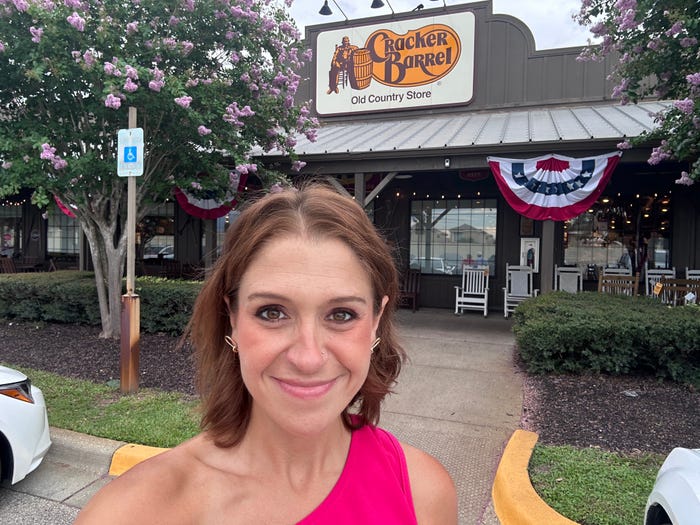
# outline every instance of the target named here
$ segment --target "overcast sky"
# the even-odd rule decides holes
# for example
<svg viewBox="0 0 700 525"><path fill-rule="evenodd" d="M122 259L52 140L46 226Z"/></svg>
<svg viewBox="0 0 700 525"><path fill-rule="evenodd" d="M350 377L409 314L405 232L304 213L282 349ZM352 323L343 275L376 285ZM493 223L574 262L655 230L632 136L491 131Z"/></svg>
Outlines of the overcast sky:
<svg viewBox="0 0 700 525"><path fill-rule="evenodd" d="M590 35L587 31L572 20L572 15L580 9L581 0L493 0L493 13L502 13L511 15L523 21L533 32L537 49L547 49L572 46L585 45ZM335 0L350 20L374 16L390 14L389 3L395 12L403 12L410 11L422 3L426 9L443 6L443 1L424 0L384 0L384 7L377 9L369 8L373 0ZM343 16L332 0L329 0L329 6L334 14L330 16L323 16L318 13L323 4L323 0L294 0L290 12L302 31L306 25L313 25L344 20ZM444 0L448 6L471 3L463 0Z"/></svg>

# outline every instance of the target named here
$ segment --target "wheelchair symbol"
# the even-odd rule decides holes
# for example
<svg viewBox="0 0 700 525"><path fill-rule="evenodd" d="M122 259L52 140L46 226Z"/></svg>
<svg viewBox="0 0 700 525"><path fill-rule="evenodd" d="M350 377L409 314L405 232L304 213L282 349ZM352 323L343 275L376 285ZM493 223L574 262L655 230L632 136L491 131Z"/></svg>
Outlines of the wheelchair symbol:
<svg viewBox="0 0 700 525"><path fill-rule="evenodd" d="M125 147L124 150L124 163L136 163L137 161L137 148L136 146L133 146L129 147Z"/></svg>

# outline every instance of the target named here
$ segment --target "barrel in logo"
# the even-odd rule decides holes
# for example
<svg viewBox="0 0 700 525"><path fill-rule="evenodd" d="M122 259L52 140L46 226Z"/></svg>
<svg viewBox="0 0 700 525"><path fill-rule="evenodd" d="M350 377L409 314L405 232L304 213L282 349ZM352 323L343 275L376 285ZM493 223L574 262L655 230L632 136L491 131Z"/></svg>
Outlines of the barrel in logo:
<svg viewBox="0 0 700 525"><path fill-rule="evenodd" d="M353 51L351 58L352 67L349 72L350 74L350 84L353 89L360 90L367 88L370 84L372 75L372 62L369 49L364 48L360 48Z"/></svg>

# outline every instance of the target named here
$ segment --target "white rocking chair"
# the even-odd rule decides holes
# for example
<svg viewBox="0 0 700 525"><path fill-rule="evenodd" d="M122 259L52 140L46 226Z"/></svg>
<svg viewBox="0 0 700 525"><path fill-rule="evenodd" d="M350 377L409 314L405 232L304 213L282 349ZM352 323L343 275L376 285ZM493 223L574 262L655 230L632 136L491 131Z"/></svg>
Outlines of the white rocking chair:
<svg viewBox="0 0 700 525"><path fill-rule="evenodd" d="M686 267L685 274L685 278L688 279L700 279L700 269L691 269L688 267Z"/></svg>
<svg viewBox="0 0 700 525"><path fill-rule="evenodd" d="M538 295L539 290L533 288L533 268L529 266L512 266L506 263L506 287L503 288L504 296L504 317L508 318L509 314L513 312L520 303L527 299Z"/></svg>
<svg viewBox="0 0 700 525"><path fill-rule="evenodd" d="M470 267L463 264L461 287L455 285L455 315L461 315L465 309L478 310L482 310L485 318L488 312L488 267Z"/></svg>
<svg viewBox="0 0 700 525"><path fill-rule="evenodd" d="M656 295L654 292L655 286L662 278L671 279L676 279L676 273L675 268L667 269L649 269L645 262L645 281L646 295L651 296ZM669 303L668 299L662 291L659 295L659 298L665 303Z"/></svg>
<svg viewBox="0 0 700 525"><path fill-rule="evenodd" d="M581 268L577 267L560 267L555 264L554 281L554 290L559 291L565 291L571 293L577 293L582 291L583 276Z"/></svg>

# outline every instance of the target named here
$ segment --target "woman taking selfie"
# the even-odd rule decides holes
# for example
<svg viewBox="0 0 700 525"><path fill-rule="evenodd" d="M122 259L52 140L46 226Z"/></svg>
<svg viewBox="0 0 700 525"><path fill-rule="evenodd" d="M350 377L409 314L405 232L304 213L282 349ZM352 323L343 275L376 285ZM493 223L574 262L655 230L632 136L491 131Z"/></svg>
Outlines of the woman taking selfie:
<svg viewBox="0 0 700 525"><path fill-rule="evenodd" d="M449 525L458 523L455 488L446 470L430 455L401 442L378 426L381 402L396 382L405 354L397 339L394 319L399 283L391 252L356 201L316 184L299 190L290 189L265 196L245 209L228 231L222 252L198 297L187 332L196 352L198 386L202 400L202 432L191 440L138 465L103 488L79 515L76 524L285 524L392 524Z"/></svg>

